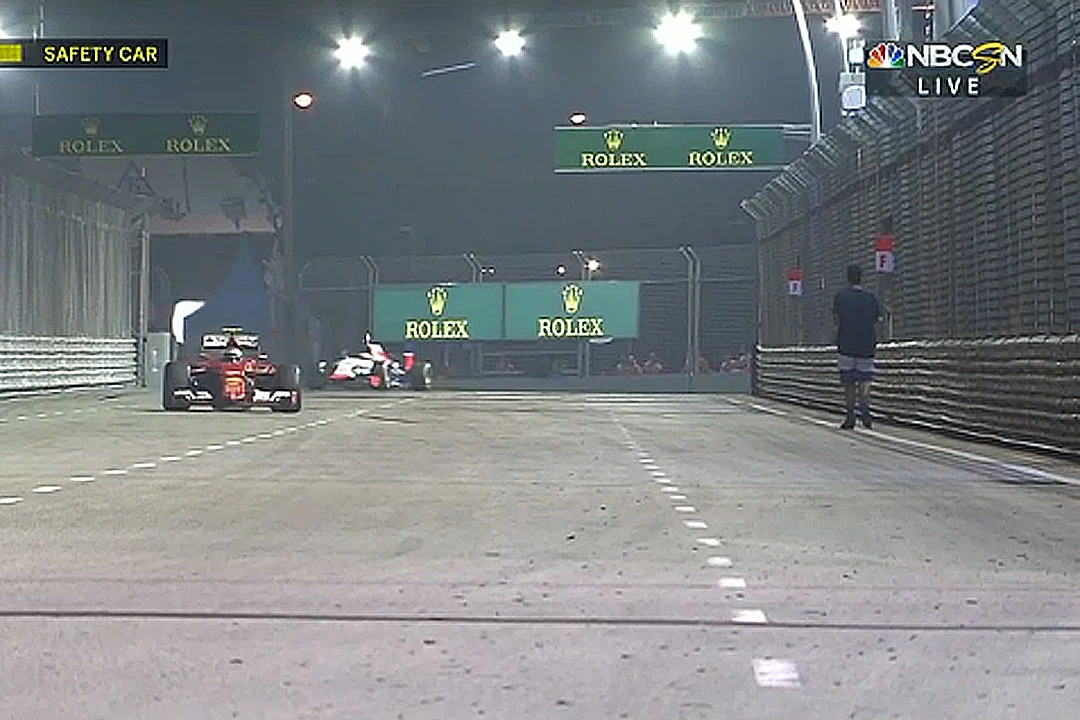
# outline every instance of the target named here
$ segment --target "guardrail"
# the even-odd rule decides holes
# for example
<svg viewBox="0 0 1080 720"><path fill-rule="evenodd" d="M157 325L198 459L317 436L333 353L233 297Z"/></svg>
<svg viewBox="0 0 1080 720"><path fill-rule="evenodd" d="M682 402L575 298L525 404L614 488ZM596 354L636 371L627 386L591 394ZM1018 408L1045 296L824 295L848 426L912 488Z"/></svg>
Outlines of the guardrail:
<svg viewBox="0 0 1080 720"><path fill-rule="evenodd" d="M1080 335L978 340L911 341L879 345L877 358L878 374L872 389L873 414L892 421L1012 444L1034 445L1072 454L1080 453ZM844 406L836 363L836 348L832 346L757 348L754 364L755 395L822 409L842 411Z"/></svg>
<svg viewBox="0 0 1080 720"><path fill-rule="evenodd" d="M88 338L0 336L0 393L6 393L135 383L136 377L136 359L137 345L134 339L102 339Z"/></svg>

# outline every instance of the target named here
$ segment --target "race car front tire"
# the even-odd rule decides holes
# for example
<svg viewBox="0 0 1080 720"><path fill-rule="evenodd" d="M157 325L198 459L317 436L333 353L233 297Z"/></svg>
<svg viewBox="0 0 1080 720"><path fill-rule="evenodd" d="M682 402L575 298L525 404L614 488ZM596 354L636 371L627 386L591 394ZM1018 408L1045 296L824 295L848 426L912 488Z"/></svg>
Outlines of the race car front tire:
<svg viewBox="0 0 1080 720"><path fill-rule="evenodd" d="M302 396L301 373L299 366L293 365L283 365L278 367L277 376L277 390L292 391L295 395L296 400L273 405L272 410L276 412L295 413L300 412L302 405Z"/></svg>
<svg viewBox="0 0 1080 720"><path fill-rule="evenodd" d="M190 405L189 400L174 397L174 390L190 387L190 366L184 362L168 362L165 366L162 375L162 405L165 411L181 411L189 409Z"/></svg>

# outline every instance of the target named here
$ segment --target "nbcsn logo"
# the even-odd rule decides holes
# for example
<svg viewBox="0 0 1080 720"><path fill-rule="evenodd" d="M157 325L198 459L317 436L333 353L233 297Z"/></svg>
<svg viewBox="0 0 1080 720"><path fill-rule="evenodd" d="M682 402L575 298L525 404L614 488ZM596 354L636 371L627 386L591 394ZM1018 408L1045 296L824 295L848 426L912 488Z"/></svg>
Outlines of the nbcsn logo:
<svg viewBox="0 0 1080 720"><path fill-rule="evenodd" d="M941 43L905 44L885 41L873 45L865 57L868 70L911 70L915 95L932 97L978 97L984 94L983 80L988 80L998 68L1011 68L1022 73L1024 66L1024 47L1019 44L1010 47L999 41L989 41L978 45L962 44L953 45Z"/></svg>

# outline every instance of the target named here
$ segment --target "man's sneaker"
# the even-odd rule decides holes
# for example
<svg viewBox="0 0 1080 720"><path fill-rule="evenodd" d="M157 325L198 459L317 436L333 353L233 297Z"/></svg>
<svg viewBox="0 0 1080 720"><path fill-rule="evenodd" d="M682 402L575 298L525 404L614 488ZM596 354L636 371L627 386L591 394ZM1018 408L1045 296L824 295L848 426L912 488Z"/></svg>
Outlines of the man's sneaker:
<svg viewBox="0 0 1080 720"><path fill-rule="evenodd" d="M868 413L861 418L861 422L862 426L866 429L872 429L874 423Z"/></svg>
<svg viewBox="0 0 1080 720"><path fill-rule="evenodd" d="M840 427L840 429L845 430L851 430L855 428L855 421L852 417L844 421Z"/></svg>

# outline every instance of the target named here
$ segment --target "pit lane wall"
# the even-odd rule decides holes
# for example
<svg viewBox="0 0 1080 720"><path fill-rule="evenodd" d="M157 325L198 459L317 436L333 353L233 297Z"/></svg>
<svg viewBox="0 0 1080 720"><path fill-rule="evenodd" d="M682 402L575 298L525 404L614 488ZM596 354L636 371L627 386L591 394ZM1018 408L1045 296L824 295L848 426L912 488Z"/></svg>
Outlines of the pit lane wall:
<svg viewBox="0 0 1080 720"><path fill-rule="evenodd" d="M971 340L909 341L879 345L877 363L879 375L872 388L873 414L898 422L990 441L1035 445L1076 454L1080 453L1080 388L1075 379L1080 376L1080 335ZM834 346L757 347L751 372L755 395L819 409L842 411L844 406Z"/></svg>

